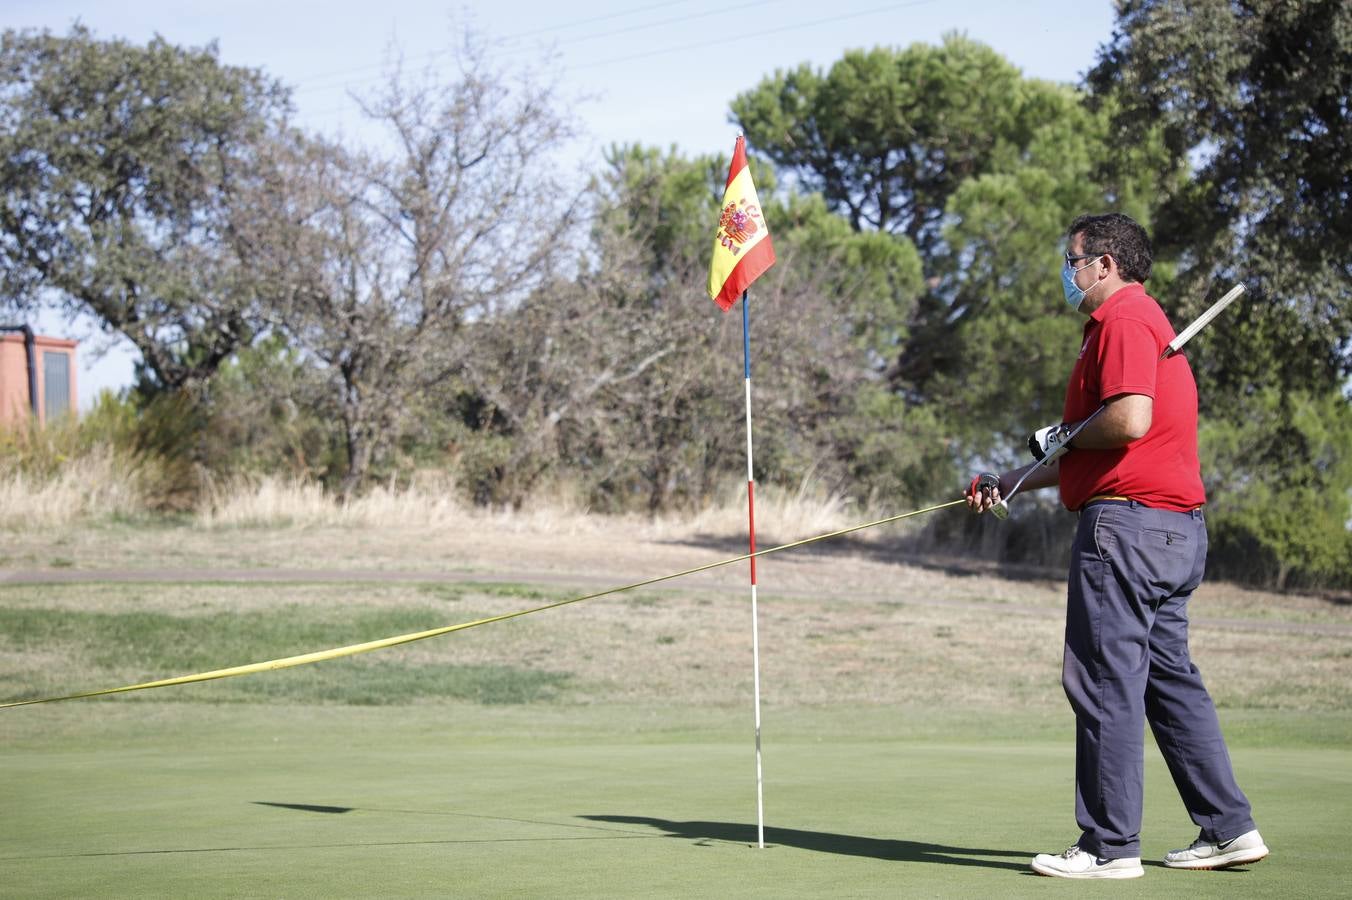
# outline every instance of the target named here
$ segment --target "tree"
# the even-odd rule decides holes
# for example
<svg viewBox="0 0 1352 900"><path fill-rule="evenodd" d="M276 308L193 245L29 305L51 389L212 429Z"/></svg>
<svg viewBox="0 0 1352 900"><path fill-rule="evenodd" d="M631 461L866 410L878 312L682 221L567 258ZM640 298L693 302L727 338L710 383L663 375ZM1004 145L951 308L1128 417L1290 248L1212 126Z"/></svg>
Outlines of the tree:
<svg viewBox="0 0 1352 900"><path fill-rule="evenodd" d="M1133 141L1144 125L1161 131L1172 157L1196 160L1195 178L1173 185L1160 199L1155 239L1162 254L1181 258L1180 287L1193 300L1192 313L1236 280L1248 284L1251 295L1199 355L1209 380L1223 388L1222 398L1274 380L1289 389L1325 390L1352 372L1352 234L1352 5L1339 0L1122 0L1114 34L1088 79L1096 100L1116 105L1112 120L1118 143Z"/></svg>
<svg viewBox="0 0 1352 900"><path fill-rule="evenodd" d="M280 331L273 331L232 356L213 376L206 402L199 404L204 417L199 445L205 450L201 462L210 476L243 473L267 476L282 473L297 479L320 479L345 472L345 458L338 430L332 427L335 419L330 386L326 383L323 370L306 361Z"/></svg>
<svg viewBox="0 0 1352 900"><path fill-rule="evenodd" d="M606 261L579 272L576 278L545 284L517 307L476 326L478 352L466 362L466 380L477 403L468 424L478 432L469 443L473 458L467 472L478 501L518 505L549 476L573 476L591 503L608 509L642 506L654 511L669 504L677 486L654 472L675 465L683 451L699 452L697 439L670 447L663 436L704 434L708 427L707 411L688 408L692 377L699 392L711 382L696 314L698 300L672 281L659 298L642 298L645 270L635 245L619 246L630 234L600 232L598 252ZM697 492L710 474L697 468L683 477L680 493ZM652 477L622 475L646 470Z"/></svg>
<svg viewBox="0 0 1352 900"><path fill-rule="evenodd" d="M629 146L611 151L608 172L599 180L591 265L577 282L592 312L587 329L605 353L605 365L582 364L583 371L619 373L577 409L578 417L560 445L567 465L593 486L593 503L625 507L638 503L653 511L675 504L703 502L729 480L729 462L742 454L740 317L720 314L701 292L728 161L724 158L692 158ZM906 440L861 446L862 417L878 412L868 404L882 385L876 375L880 358L909 317L921 286L918 257L908 240L878 233L859 234L815 197L777 199L772 173L756 159L751 160L779 260L752 290L753 366L756 372L757 480L793 485L811 478L829 490L861 499L888 474L893 492L915 485L906 475L924 464Z"/></svg>
<svg viewBox="0 0 1352 900"><path fill-rule="evenodd" d="M1211 558L1221 575L1266 582L1280 590L1291 585L1352 587L1352 529L1352 457L1346 451L1352 444L1352 407L1338 390L1315 396L1307 392L1283 392L1272 385L1244 398L1231 415L1210 417L1202 427L1203 470L1211 506L1210 523L1215 536Z"/></svg>
<svg viewBox="0 0 1352 900"><path fill-rule="evenodd" d="M703 503L733 482L741 452L741 316L721 314L702 291L728 161L634 146L613 148L593 188L591 237L576 275L543 285L519 305L472 326L479 352L464 367L469 388L451 403L473 430L461 446L462 463L479 501L517 504L543 481L557 477L580 487L592 508L658 510ZM861 443L858 417L879 411L866 404L878 387L876 338L903 326L920 288L919 261L908 241L877 233L858 234L816 198L775 199L770 171L752 160L779 261L752 290L753 364L756 370L757 478L763 482L798 484L809 478L831 491L865 499L870 487L887 482L894 492L914 485L915 446L904 440Z"/></svg>
<svg viewBox="0 0 1352 900"><path fill-rule="evenodd" d="M349 458L341 492L349 497L362 483L377 455L400 433L414 398L456 379L484 392L493 386L475 377L481 326L515 307L542 285L550 283L559 264L570 258L570 233L579 212L548 160L571 132L551 87L526 79L513 89L506 74L487 65L471 36L466 38L454 80L409 79L396 69L381 94L363 105L366 114L385 127L394 149L382 157L295 134L273 143L268 154L268 174L239 218L240 253L258 261L268 283L275 324L298 350L328 372Z"/></svg>
<svg viewBox="0 0 1352 900"><path fill-rule="evenodd" d="M781 167L805 192L819 192L832 209L846 216L855 230L874 229L905 235L928 257L940 241L943 212L948 198L963 180L989 170L994 161L1024 141L1024 83L1017 69L987 46L950 33L939 47L916 44L904 50L881 48L849 52L824 73L805 64L792 71L779 71L731 102L732 119L745 131L749 144Z"/></svg>
<svg viewBox="0 0 1352 900"><path fill-rule="evenodd" d="M139 351L151 387L171 390L200 384L238 347L251 341L258 323L254 267L235 253L230 240L232 209L254 176L254 147L262 137L277 128L286 111L286 91L258 71L220 65L215 46L184 50L157 37L145 46L98 39L79 25L63 38L46 32L6 31L0 39L0 273L7 306L30 309L50 290L65 309L93 314L108 329L123 333Z"/></svg>
<svg viewBox="0 0 1352 900"><path fill-rule="evenodd" d="M1012 464L1025 458L1024 440L1033 428L1056 420L1061 413L1066 375L1080 342L1083 320L1064 307L1058 283L1065 228L1077 214L1109 208L1129 214L1149 228L1157 169L1178 178L1178 172L1165 167L1161 142L1146 134L1130 148L1116 152L1103 141L1109 114L1088 112L1078 91L1067 86L1032 81L1022 86L1028 112L1021 126L1027 137L1019 153L993 164L992 171L964 180L947 200L943 250L932 257L933 287L924 300L914 333L890 374L893 385L918 401L946 409L956 446L972 462ZM1149 281L1151 291L1176 318L1179 310L1170 288L1171 266L1162 260ZM1114 181L1096 177L1098 160L1113 152L1128 154L1139 163L1119 166Z"/></svg>

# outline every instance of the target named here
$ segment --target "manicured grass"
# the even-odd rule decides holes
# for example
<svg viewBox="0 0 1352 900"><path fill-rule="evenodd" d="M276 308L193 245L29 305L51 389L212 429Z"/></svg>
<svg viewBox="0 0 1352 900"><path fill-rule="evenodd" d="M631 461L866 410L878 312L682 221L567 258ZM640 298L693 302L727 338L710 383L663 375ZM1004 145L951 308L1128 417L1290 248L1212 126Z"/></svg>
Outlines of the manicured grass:
<svg viewBox="0 0 1352 900"><path fill-rule="evenodd" d="M1070 730L1061 713L864 708L770 710L765 723L767 850L755 849L754 769L747 710L546 704L376 707L125 703L115 699L0 713L0 807L7 811L0 860L6 896L845 896L1034 897L1083 893L1085 887L1031 876L1025 864L1034 852L1061 849L1073 836ZM1109 888L1122 897L1345 897L1352 865L1343 849L1352 806L1352 756L1347 719L1322 747L1308 715L1252 713L1231 750L1274 856L1244 872L1182 874L1149 863L1195 836L1154 749L1149 748L1145 831L1146 878ZM1290 729L1308 738L1285 747L1278 738Z"/></svg>

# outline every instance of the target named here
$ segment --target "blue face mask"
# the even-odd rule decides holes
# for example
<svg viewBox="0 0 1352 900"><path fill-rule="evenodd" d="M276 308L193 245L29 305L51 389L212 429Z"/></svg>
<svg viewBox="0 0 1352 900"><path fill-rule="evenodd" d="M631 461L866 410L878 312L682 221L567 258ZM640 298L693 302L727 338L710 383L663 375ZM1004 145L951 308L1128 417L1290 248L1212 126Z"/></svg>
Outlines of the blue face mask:
<svg viewBox="0 0 1352 900"><path fill-rule="evenodd" d="M1086 297L1087 292L1079 288L1074 281L1075 275L1082 269L1095 264L1096 259L1074 270L1067 266L1062 266L1062 275L1063 291L1067 302L1073 309L1078 310ZM1098 285L1097 281L1089 290L1093 290Z"/></svg>

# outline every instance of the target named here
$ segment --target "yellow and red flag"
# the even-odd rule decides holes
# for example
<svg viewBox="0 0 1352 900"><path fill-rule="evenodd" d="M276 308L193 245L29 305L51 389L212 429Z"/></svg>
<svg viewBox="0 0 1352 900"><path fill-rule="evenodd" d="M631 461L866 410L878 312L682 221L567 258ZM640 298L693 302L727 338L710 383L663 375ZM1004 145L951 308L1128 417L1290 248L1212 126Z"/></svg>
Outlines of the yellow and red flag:
<svg viewBox="0 0 1352 900"><path fill-rule="evenodd" d="M709 292L712 299L725 311L729 310L750 284L775 262L773 247L747 163L744 137L738 135L725 189L710 269Z"/></svg>

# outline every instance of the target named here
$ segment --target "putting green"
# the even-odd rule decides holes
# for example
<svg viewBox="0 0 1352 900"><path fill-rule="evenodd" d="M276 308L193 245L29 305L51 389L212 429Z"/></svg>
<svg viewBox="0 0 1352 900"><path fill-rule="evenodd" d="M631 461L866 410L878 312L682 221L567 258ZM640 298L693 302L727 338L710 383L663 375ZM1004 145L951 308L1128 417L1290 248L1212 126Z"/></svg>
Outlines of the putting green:
<svg viewBox="0 0 1352 900"><path fill-rule="evenodd" d="M748 710L545 704L492 707L464 704L370 707L124 702L114 699L0 713L0 808L5 812L0 847L0 895L25 897L108 896L1038 896L1084 888L1031 875L1026 863L1035 852L1060 850L1074 836L1070 724L1064 713L943 711L865 707L826 710L766 708L765 727L767 850L755 850L754 768ZM1347 715L1229 713L1236 766L1274 856L1249 870L1185 874L1150 864L1195 835L1153 746L1147 748L1146 878L1113 884L1114 896L1346 896L1352 869L1345 847L1352 820L1352 746Z"/></svg>

